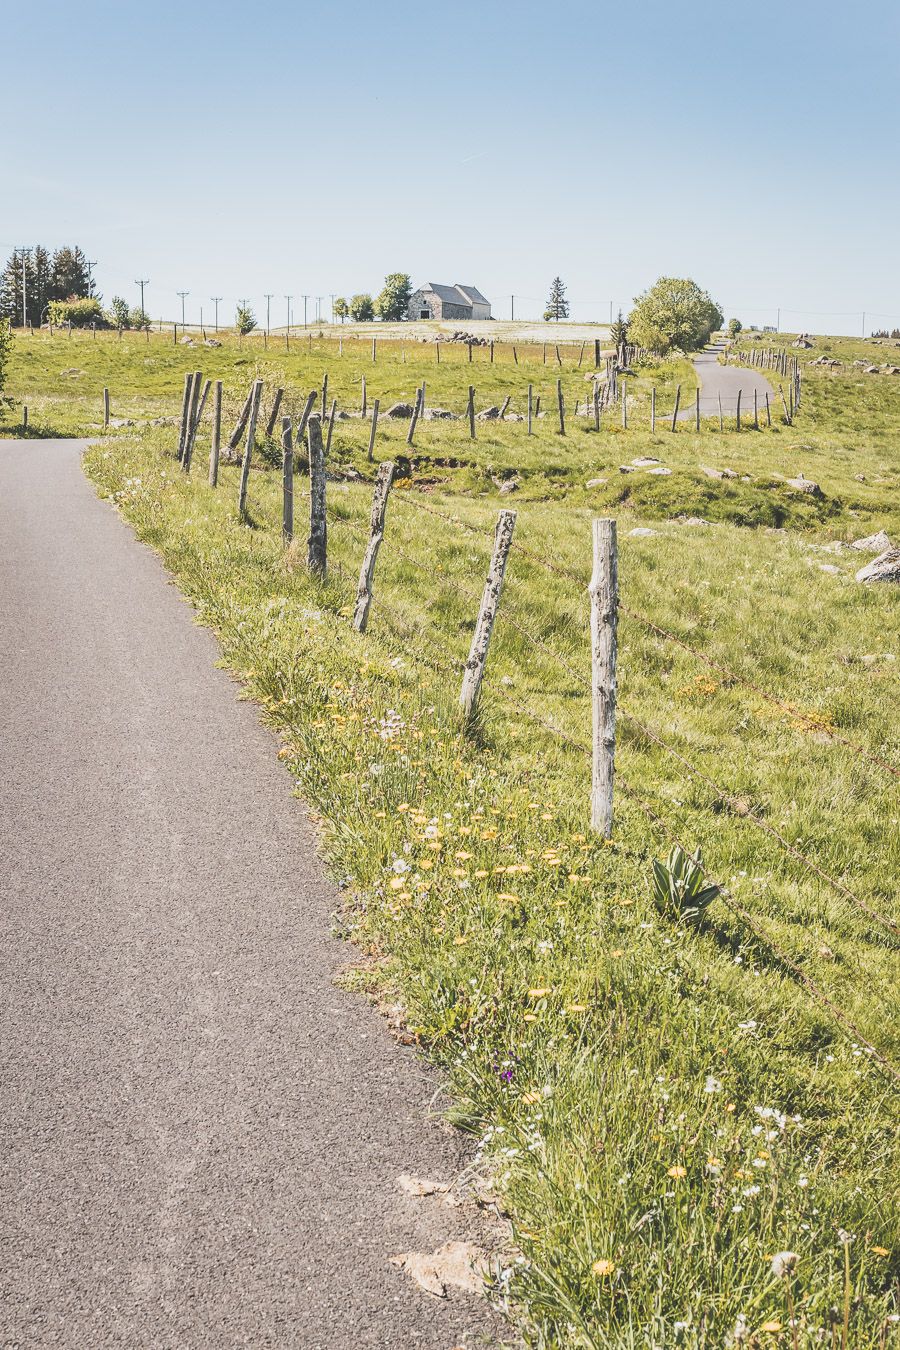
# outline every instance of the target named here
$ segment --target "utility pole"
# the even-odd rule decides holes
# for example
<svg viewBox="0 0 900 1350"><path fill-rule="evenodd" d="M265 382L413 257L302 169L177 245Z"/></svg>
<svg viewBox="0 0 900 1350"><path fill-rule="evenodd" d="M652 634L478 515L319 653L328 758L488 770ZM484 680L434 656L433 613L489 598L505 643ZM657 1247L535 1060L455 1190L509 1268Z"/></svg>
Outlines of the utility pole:
<svg viewBox="0 0 900 1350"><path fill-rule="evenodd" d="M304 328L308 327L307 326L307 302L310 296L306 295L303 295L304 307Z"/></svg>
<svg viewBox="0 0 900 1350"><path fill-rule="evenodd" d="M336 293L330 293L331 307L331 324L334 325L334 304L336 296Z"/></svg>
<svg viewBox="0 0 900 1350"><path fill-rule="evenodd" d="M781 311L780 306L777 310L776 328L776 332L780 332L780 317Z"/></svg>
<svg viewBox="0 0 900 1350"><path fill-rule="evenodd" d="M97 260L87 260L86 258L85 263L88 273L88 290L89 296L93 296L93 287L92 268L97 265Z"/></svg>
<svg viewBox="0 0 900 1350"><path fill-rule="evenodd" d="M185 328L185 297L191 292L185 291L179 291L175 293L181 297L182 313L182 327Z"/></svg>
<svg viewBox="0 0 900 1350"><path fill-rule="evenodd" d="M284 295L287 302L287 334L289 339L290 335L291 319L291 302L293 297L290 295Z"/></svg>
<svg viewBox="0 0 900 1350"><path fill-rule="evenodd" d="M27 328L27 289L26 266L26 261L28 253L28 249L23 246L22 251L22 283L23 295L22 299L23 319L23 329Z"/></svg>
<svg viewBox="0 0 900 1350"><path fill-rule="evenodd" d="M609 322L611 326L613 319L613 302L614 301L610 300L609 305Z"/></svg>
<svg viewBox="0 0 900 1350"><path fill-rule="evenodd" d="M274 293L265 293L265 298L267 302L266 319L266 335L268 336L270 332L270 303Z"/></svg>
<svg viewBox="0 0 900 1350"><path fill-rule="evenodd" d="M511 300L511 321L514 321L515 316L514 311L514 302L515 298L512 294L510 298Z"/></svg>
<svg viewBox="0 0 900 1350"><path fill-rule="evenodd" d="M320 324L321 322L321 302L324 297L318 296L320 297L316 297L316 307L317 311L316 316L316 322Z"/></svg>
<svg viewBox="0 0 900 1350"><path fill-rule="evenodd" d="M865 310L862 313L862 334L863 340L865 337Z"/></svg>
<svg viewBox="0 0 900 1350"><path fill-rule="evenodd" d="M145 311L144 306L144 287L149 283L149 279L136 279L135 284L140 287L141 295L141 306L140 304L142 319Z"/></svg>
<svg viewBox="0 0 900 1350"><path fill-rule="evenodd" d="M211 297L215 307L215 332L218 333L218 304L223 297L215 296L217 297Z"/></svg>

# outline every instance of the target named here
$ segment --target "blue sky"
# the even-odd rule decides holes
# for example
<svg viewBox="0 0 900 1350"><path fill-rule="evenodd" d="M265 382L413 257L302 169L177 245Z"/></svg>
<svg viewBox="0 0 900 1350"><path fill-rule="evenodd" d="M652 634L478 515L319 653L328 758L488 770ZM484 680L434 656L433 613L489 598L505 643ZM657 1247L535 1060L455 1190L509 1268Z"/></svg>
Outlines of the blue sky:
<svg viewBox="0 0 900 1350"><path fill-rule="evenodd" d="M101 292L139 299L133 279L148 277L147 309L174 318L186 288L188 320L212 313L211 295L222 295L225 316L245 296L264 314L264 292L273 292L273 322L284 322L287 292L301 318L304 291L328 311L331 293L376 292L386 271L409 271L415 280L475 283L491 298L497 315L537 316L555 273L567 283L573 318L604 318L662 274L691 275L744 321L773 322L781 305L782 327L854 332L883 323L900 324L900 103L900 3L871 0L864 8L820 0L617 4L382 0L382 4L267 3L44 3L6 7L0 249L31 242L80 242L94 260Z"/></svg>

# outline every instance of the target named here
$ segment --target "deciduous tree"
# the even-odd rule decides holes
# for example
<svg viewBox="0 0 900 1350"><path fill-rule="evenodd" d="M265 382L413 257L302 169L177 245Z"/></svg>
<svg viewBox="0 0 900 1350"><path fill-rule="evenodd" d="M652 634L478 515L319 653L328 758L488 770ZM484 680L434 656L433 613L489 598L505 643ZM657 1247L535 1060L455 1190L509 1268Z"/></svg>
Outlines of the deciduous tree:
<svg viewBox="0 0 900 1350"><path fill-rule="evenodd" d="M631 339L641 346L662 353L673 350L696 351L706 345L713 331L721 327L723 320L722 310L697 283L690 279L662 277L651 288L636 299L630 318Z"/></svg>
<svg viewBox="0 0 900 1350"><path fill-rule="evenodd" d="M352 297L349 308L351 318L357 322L371 321L374 317L374 307L371 295L360 293Z"/></svg>
<svg viewBox="0 0 900 1350"><path fill-rule="evenodd" d="M408 274L400 273L386 275L384 286L375 303L375 311L384 321L398 321L406 319L408 315L408 307L412 292L411 278Z"/></svg>

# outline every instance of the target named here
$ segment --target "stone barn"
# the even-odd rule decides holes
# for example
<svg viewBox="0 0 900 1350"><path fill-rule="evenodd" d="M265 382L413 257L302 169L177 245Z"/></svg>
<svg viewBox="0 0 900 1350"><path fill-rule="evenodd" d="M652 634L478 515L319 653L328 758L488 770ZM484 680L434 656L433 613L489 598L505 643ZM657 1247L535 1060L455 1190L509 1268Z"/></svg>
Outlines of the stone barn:
<svg viewBox="0 0 900 1350"><path fill-rule="evenodd" d="M473 286L427 283L413 294L409 302L408 315L410 320L432 319L479 320L491 318L490 302Z"/></svg>

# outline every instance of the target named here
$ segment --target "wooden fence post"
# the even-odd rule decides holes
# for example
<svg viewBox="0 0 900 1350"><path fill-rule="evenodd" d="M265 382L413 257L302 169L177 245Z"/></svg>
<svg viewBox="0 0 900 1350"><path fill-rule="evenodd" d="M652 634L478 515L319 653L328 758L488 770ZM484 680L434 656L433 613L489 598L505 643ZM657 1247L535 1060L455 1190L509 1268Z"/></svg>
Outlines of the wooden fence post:
<svg viewBox="0 0 900 1350"><path fill-rule="evenodd" d="M193 413L188 439L186 444L184 461L183 465L185 472L190 472L194 446L212 382L208 379L203 387L199 400L195 399L196 407ZM196 388L199 389L202 381L202 373L197 371Z"/></svg>
<svg viewBox="0 0 900 1350"><path fill-rule="evenodd" d="M285 415L282 419L282 432L281 436L282 450L283 487L282 536L285 546L289 545L293 538L294 509L293 502L293 455L291 418Z"/></svg>
<svg viewBox="0 0 900 1350"><path fill-rule="evenodd" d="M233 431L226 447L229 453L233 453L237 448L246 427L254 395L255 380L251 386L237 423Z"/></svg>
<svg viewBox="0 0 900 1350"><path fill-rule="evenodd" d="M724 431L724 423L721 393L718 393L718 408L719 416L720 432Z"/></svg>
<svg viewBox="0 0 900 1350"><path fill-rule="evenodd" d="M681 390L680 384L678 384L676 390L676 397L675 404L672 416L671 431L675 433L680 404Z"/></svg>
<svg viewBox="0 0 900 1350"><path fill-rule="evenodd" d="M316 391L314 390L308 395L300 421L295 431L294 441L296 454L296 448L299 447L306 432L307 423L312 411L316 398Z"/></svg>
<svg viewBox="0 0 900 1350"><path fill-rule="evenodd" d="M739 388L737 392L736 409L736 430L740 432L741 426L741 404L742 390Z"/></svg>
<svg viewBox="0 0 900 1350"><path fill-rule="evenodd" d="M593 403L594 425L594 431L599 432L601 428L600 393L598 384L594 381L593 388Z"/></svg>
<svg viewBox="0 0 900 1350"><path fill-rule="evenodd" d="M309 456L310 492L310 529L308 539L307 564L309 570L324 578L327 570L327 534L325 461L320 417L312 413L307 423Z"/></svg>
<svg viewBox="0 0 900 1350"><path fill-rule="evenodd" d="M238 514L241 519L246 518L246 504L250 467L263 384L262 380L255 380L252 388L250 406L247 422L247 434L241 472L238 503Z"/></svg>
<svg viewBox="0 0 900 1350"><path fill-rule="evenodd" d="M265 430L265 439L269 439L273 436L278 414L284 393L283 387L278 387L275 392L272 406Z"/></svg>
<svg viewBox="0 0 900 1350"><path fill-rule="evenodd" d="M557 378L557 396L559 423L559 434L565 437L565 412L561 378Z"/></svg>
<svg viewBox="0 0 900 1350"><path fill-rule="evenodd" d="M468 398L467 413L469 424L469 434L471 439L475 439L476 432L475 429L475 390L474 386L469 386L468 393Z"/></svg>
<svg viewBox="0 0 900 1350"><path fill-rule="evenodd" d="M784 409L785 421L787 425L792 425L792 420L788 408L787 402L784 395L783 386L779 383L779 393L780 393Z"/></svg>
<svg viewBox="0 0 900 1350"><path fill-rule="evenodd" d="M327 403L328 380L328 376L327 371L323 373L321 400L321 416L323 423L326 417Z"/></svg>
<svg viewBox="0 0 900 1350"><path fill-rule="evenodd" d="M325 444L325 451L326 461L330 454L334 427L336 415L336 399L332 398L328 421L328 426Z"/></svg>
<svg viewBox="0 0 900 1350"><path fill-rule="evenodd" d="M754 388L753 395L754 426L754 430L759 430L758 405L758 393L756 388Z"/></svg>
<svg viewBox="0 0 900 1350"><path fill-rule="evenodd" d="M178 459L180 463L183 457L189 422L189 413L193 374L189 372L185 376L180 429L178 447Z"/></svg>
<svg viewBox="0 0 900 1350"><path fill-rule="evenodd" d="M767 426L771 428L771 411L768 391L766 391L765 396Z"/></svg>
<svg viewBox="0 0 900 1350"><path fill-rule="evenodd" d="M533 385L529 382L527 396L527 435L533 435Z"/></svg>
<svg viewBox="0 0 900 1350"><path fill-rule="evenodd" d="M104 386L103 393L103 423L104 429L108 428L110 420L110 400L109 389Z"/></svg>
<svg viewBox="0 0 900 1350"><path fill-rule="evenodd" d="M617 627L618 594L616 521L608 518L595 518L593 522L593 571L589 589L591 604L592 702L592 762L591 829L608 839L612 834L615 737Z"/></svg>
<svg viewBox="0 0 900 1350"><path fill-rule="evenodd" d="M217 488L221 434L221 423L223 384L222 380L216 380L214 390L213 423L209 467L209 485L213 488Z"/></svg>
<svg viewBox="0 0 900 1350"><path fill-rule="evenodd" d="M377 338L373 337L372 342L372 363L375 364L377 357Z"/></svg>
<svg viewBox="0 0 900 1350"><path fill-rule="evenodd" d="M461 686L460 705L466 718L471 717L475 711L482 682L493 628L501 595L506 564L511 545L516 519L516 511L504 510L499 513L495 531L493 553Z"/></svg>
<svg viewBox="0 0 900 1350"><path fill-rule="evenodd" d="M422 395L421 388L416 393L416 397L406 438L406 442L409 446L413 446L415 432L420 410Z"/></svg>
<svg viewBox="0 0 900 1350"><path fill-rule="evenodd" d="M360 412L362 417L365 417L367 410L367 393L366 378L364 373L361 378L361 405Z"/></svg>
<svg viewBox="0 0 900 1350"><path fill-rule="evenodd" d="M701 429L700 408L700 389L698 384L695 395L695 429L698 433Z"/></svg>
<svg viewBox="0 0 900 1350"><path fill-rule="evenodd" d="M28 424L28 409L27 405L23 405L22 412L22 430L27 432Z"/></svg>
<svg viewBox="0 0 900 1350"><path fill-rule="evenodd" d="M387 461L380 465L376 478L371 509L369 538L361 567L353 623L354 629L361 633L365 632L373 595L372 585L376 561L384 535L387 501L394 474L395 466L393 462Z"/></svg>
<svg viewBox="0 0 900 1350"><path fill-rule="evenodd" d="M650 416L650 428L651 432L655 432L656 414L656 392L655 385L651 387Z"/></svg>
<svg viewBox="0 0 900 1350"><path fill-rule="evenodd" d="M621 386L621 405L622 409L621 414L622 425L623 429L627 429L627 381L623 378Z"/></svg>
<svg viewBox="0 0 900 1350"><path fill-rule="evenodd" d="M190 376L190 393L188 403L186 429L181 454L181 466L184 472L189 472L191 445L195 429L196 418L202 380L202 372L196 371Z"/></svg>
<svg viewBox="0 0 900 1350"><path fill-rule="evenodd" d="M374 449L380 401L377 397L373 403L373 409L370 433L367 456L368 461L372 463L374 456Z"/></svg>

